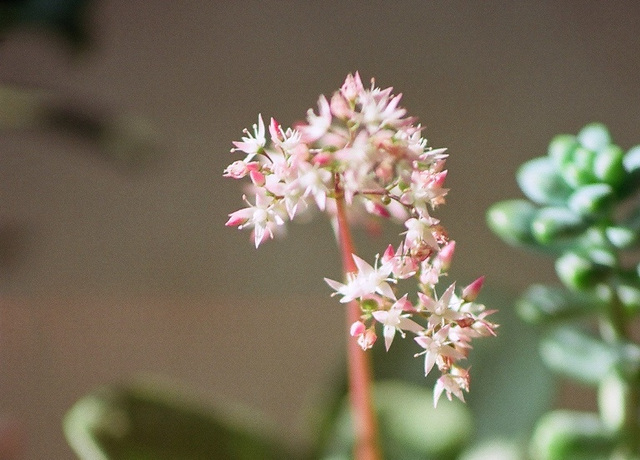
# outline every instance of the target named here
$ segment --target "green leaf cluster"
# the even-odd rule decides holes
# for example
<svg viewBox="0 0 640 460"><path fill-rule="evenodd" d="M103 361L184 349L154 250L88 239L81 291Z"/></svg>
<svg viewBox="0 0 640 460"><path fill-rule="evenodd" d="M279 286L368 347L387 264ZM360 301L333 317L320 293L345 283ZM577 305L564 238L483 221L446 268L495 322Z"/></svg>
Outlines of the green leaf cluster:
<svg viewBox="0 0 640 460"><path fill-rule="evenodd" d="M640 348L632 339L629 327L640 311L640 265L637 260L640 236L640 145L625 151L613 142L607 128L598 122L586 126L576 135L562 134L553 138L545 156L532 159L521 166L517 174L517 183L527 199L515 199L496 203L487 211L487 222L492 231L508 244L537 251L555 258L555 271L563 287L533 284L517 302L518 313L526 322L545 327L539 348L544 362L554 372L587 385L598 386L600 394L600 414L560 411L550 412L538 421L532 440L531 455L534 459L597 458L634 458L639 455L640 423Z"/></svg>

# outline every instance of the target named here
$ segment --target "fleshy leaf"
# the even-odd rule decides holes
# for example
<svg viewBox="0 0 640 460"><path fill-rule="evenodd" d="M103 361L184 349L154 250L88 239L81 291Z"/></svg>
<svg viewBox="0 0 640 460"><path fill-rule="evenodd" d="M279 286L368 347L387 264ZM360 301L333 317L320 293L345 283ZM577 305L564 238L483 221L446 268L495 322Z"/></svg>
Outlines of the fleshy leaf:
<svg viewBox="0 0 640 460"><path fill-rule="evenodd" d="M587 149L594 151L599 151L611 143L611 138L607 127L601 123L590 123L583 127L578 134L577 138L581 145Z"/></svg>
<svg viewBox="0 0 640 460"><path fill-rule="evenodd" d="M543 205L560 205L565 203L572 190L558 173L552 160L548 157L539 157L524 163L519 169L517 175L517 181L520 188L527 197L536 203Z"/></svg>
<svg viewBox="0 0 640 460"><path fill-rule="evenodd" d="M613 188L607 184L599 183L601 184L593 184L580 187L571 195L568 201L569 208L576 213L582 216L593 218L607 215L614 204L615 198Z"/></svg>
<svg viewBox="0 0 640 460"><path fill-rule="evenodd" d="M541 418L537 424L531 442L530 449L531 459L536 460L597 459L605 459L610 457L615 445L615 440L611 434L606 428L595 413L578 412L563 410L558 410L547 414Z"/></svg>
<svg viewBox="0 0 640 460"><path fill-rule="evenodd" d="M573 378L586 384L597 385L615 366L618 361L618 352L612 347L581 330L566 326L562 326L552 330L543 337L540 343L540 352L543 360L550 369L562 375Z"/></svg>
<svg viewBox="0 0 640 460"><path fill-rule="evenodd" d="M594 255L598 255L597 251L593 250L590 258L575 252L570 252L566 253L556 260L555 264L556 272L559 278L568 288L578 290L589 290L595 287L596 283L604 279L610 273L610 269L605 265L596 263L592 260Z"/></svg>
<svg viewBox="0 0 640 460"><path fill-rule="evenodd" d="M590 314L602 307L603 303L592 296L586 295L582 293L568 290L562 288L537 284L529 287L517 303L518 312L521 318L530 323L535 324L544 324L567 319L579 317Z"/></svg>
<svg viewBox="0 0 640 460"><path fill-rule="evenodd" d="M524 200L509 200L494 204L487 212L487 222L492 231L507 243L514 245L527 245L535 243L531 230L531 223L534 217L537 213L537 207L528 201Z"/></svg>
<svg viewBox="0 0 640 460"><path fill-rule="evenodd" d="M443 399L438 405L437 409L433 407L432 391L423 386L397 381L380 381L374 385L374 398L380 426L381 442L384 452L383 458L390 460L453 460L469 441L472 433L472 418L467 406L456 400L450 402ZM353 431L348 402L346 398L341 412L336 422L334 435L322 459L345 459L352 458L353 442Z"/></svg>
<svg viewBox="0 0 640 460"><path fill-rule="evenodd" d="M564 207L547 207L539 210L531 222L531 229L534 236L537 241L543 244L559 243L562 240L579 236L587 227L587 222L574 212Z"/></svg>
<svg viewBox="0 0 640 460"><path fill-rule="evenodd" d="M170 460L226 459L240 460L269 459L290 459L295 458L265 434L265 427L258 427L255 414L240 416L227 416L207 411L174 390L161 389L155 385L103 387L80 399L67 413L64 420L64 431L69 443L81 460L138 459Z"/></svg>

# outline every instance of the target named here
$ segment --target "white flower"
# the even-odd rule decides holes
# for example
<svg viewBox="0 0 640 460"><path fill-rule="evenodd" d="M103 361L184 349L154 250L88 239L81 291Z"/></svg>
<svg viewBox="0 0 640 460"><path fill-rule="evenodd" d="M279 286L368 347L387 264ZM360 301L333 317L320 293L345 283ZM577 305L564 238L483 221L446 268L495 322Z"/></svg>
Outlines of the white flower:
<svg viewBox="0 0 640 460"><path fill-rule="evenodd" d="M444 374L437 380L434 390L434 406L435 408L441 395L445 390L446 396L451 402L452 398L452 394L462 401L465 402L462 390L467 391L469 390L469 377L468 370L462 369L454 366L451 369L450 373Z"/></svg>
<svg viewBox="0 0 640 460"><path fill-rule="evenodd" d="M394 300L396 300L395 295L389 283L390 279L388 278L391 272L391 268L387 265L375 268L359 257L354 254L352 256L357 268L357 272L347 274L347 284L324 278L328 285L334 289L336 293L343 296L340 302L344 303L376 293Z"/></svg>
<svg viewBox="0 0 640 460"><path fill-rule="evenodd" d="M258 115L258 124L253 124L253 135L246 128L244 132L247 136L242 137L242 141L234 141L233 143L236 148L230 150L233 152L239 150L248 154L244 161L246 162L250 161L253 157L264 149L266 143L265 130L265 126L261 114Z"/></svg>
<svg viewBox="0 0 640 460"><path fill-rule="evenodd" d="M426 350L418 355L425 354L425 376L427 376L437 362L441 362L438 367L445 367L444 363L450 360L455 361L464 358L463 354L450 345L448 337L449 327L445 326L432 336L422 335L415 337L415 341Z"/></svg>
<svg viewBox="0 0 640 460"><path fill-rule="evenodd" d="M388 310L381 310L372 312L373 317L384 326L383 329L383 333L385 340L385 346L387 351L389 350L396 332L397 330L404 338L404 329L416 333L420 332L424 330L422 326L410 319L408 314L403 314L403 306L406 300L407 294L399 300Z"/></svg>
<svg viewBox="0 0 640 460"><path fill-rule="evenodd" d="M273 238L273 234L272 225L283 225L285 220L279 215L279 210L275 204L273 198L269 197L259 188L255 198L256 203L253 205L247 201L246 196L242 197L249 206L229 214L229 219L226 224L228 226L236 226L240 229L247 227L253 227L254 231L254 240L256 248L264 241L266 236Z"/></svg>

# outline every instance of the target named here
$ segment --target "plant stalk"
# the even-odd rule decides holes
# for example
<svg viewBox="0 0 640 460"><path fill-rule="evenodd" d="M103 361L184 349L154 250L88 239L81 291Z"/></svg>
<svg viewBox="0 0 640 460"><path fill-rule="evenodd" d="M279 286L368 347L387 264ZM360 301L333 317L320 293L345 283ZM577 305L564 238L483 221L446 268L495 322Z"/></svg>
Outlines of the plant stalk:
<svg viewBox="0 0 640 460"><path fill-rule="evenodd" d="M353 338L347 336L347 359L350 403L355 434L354 455L355 460L378 460L382 458L380 450L377 419L374 410L372 395L372 374L370 354L364 351ZM345 274L356 272L357 268L352 256L355 252L353 241L347 219L345 198L337 180L336 183L336 197L338 232L338 239L342 257L343 269ZM347 304L347 330L353 322L358 321L361 315L360 305L356 300Z"/></svg>

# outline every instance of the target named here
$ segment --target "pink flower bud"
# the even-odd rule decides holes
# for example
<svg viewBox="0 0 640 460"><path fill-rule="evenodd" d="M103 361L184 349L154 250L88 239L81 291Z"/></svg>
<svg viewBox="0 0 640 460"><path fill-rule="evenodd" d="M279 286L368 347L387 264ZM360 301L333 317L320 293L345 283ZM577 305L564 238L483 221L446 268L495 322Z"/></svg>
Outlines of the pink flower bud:
<svg viewBox="0 0 640 460"><path fill-rule="evenodd" d="M237 226L243 224L247 220L245 217L237 215L233 213L229 215L230 217L226 223L225 222L225 226Z"/></svg>
<svg viewBox="0 0 640 460"><path fill-rule="evenodd" d="M369 329L365 331L365 332L358 336L357 342L363 350L371 349L377 339L374 329Z"/></svg>
<svg viewBox="0 0 640 460"><path fill-rule="evenodd" d="M261 172L256 170L249 171L249 175L252 181L257 187L261 187L264 186L265 182L265 176Z"/></svg>
<svg viewBox="0 0 640 460"><path fill-rule="evenodd" d="M382 256L381 261L385 264L391 262L395 256L395 251L392 245L390 243Z"/></svg>
<svg viewBox="0 0 640 460"><path fill-rule="evenodd" d="M332 159L332 155L330 153L326 152L320 152L313 157L312 162L316 165L322 167L326 166L331 163Z"/></svg>
<svg viewBox="0 0 640 460"><path fill-rule="evenodd" d="M474 281L462 290L462 299L467 302L471 302L476 299L483 285L485 276L481 276Z"/></svg>
<svg viewBox="0 0 640 460"><path fill-rule="evenodd" d="M447 271L451 264L455 249L455 241L452 240L444 246L439 252L438 257L441 262L443 271Z"/></svg>
<svg viewBox="0 0 640 460"><path fill-rule="evenodd" d="M365 332L366 328L365 324L364 323L360 321L355 321L351 326L350 331L350 335L355 337L359 336Z"/></svg>
<svg viewBox="0 0 640 460"><path fill-rule="evenodd" d="M278 122L273 118L271 118L269 126L269 131L272 139L278 140L281 141L284 139L283 131L281 126L279 122Z"/></svg>
<svg viewBox="0 0 640 460"><path fill-rule="evenodd" d="M331 99L330 104L331 111L335 117L342 119L346 119L352 116L352 111L347 102L340 92L335 92Z"/></svg>

